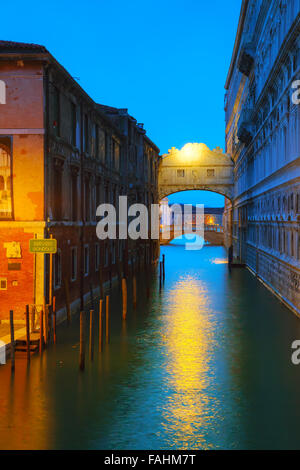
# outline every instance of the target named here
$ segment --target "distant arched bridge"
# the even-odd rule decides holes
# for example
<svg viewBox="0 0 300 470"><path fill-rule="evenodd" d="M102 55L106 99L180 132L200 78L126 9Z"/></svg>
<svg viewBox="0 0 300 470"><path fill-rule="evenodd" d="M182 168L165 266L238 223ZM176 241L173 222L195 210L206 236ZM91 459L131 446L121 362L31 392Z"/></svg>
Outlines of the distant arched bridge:
<svg viewBox="0 0 300 470"><path fill-rule="evenodd" d="M160 231L160 244L163 245L169 244L170 242L182 234L183 235L196 234L196 224L182 224L182 227L179 227L173 224L169 226L161 226ZM205 241L213 245L224 245L224 234L223 227L218 225L204 225L204 237Z"/></svg>

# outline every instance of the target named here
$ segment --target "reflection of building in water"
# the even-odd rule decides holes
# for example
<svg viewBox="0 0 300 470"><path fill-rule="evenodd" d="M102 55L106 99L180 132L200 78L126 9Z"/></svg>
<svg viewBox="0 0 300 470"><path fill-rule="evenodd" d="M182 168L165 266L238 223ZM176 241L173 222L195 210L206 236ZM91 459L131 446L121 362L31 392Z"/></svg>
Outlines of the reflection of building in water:
<svg viewBox="0 0 300 470"><path fill-rule="evenodd" d="M7 138L1 138L0 141L0 219L7 219L11 218L12 214L11 189L11 155L10 140Z"/></svg>

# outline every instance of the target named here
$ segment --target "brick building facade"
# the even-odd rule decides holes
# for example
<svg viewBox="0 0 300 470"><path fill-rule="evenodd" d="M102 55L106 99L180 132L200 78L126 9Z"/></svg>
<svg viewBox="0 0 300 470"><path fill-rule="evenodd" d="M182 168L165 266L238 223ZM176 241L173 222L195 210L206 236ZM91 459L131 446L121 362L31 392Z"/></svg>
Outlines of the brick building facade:
<svg viewBox="0 0 300 470"><path fill-rule="evenodd" d="M99 289L99 278L106 282L123 273L131 262L153 263L157 259L159 247L157 240L112 240L100 241L96 234L96 209L100 203L113 203L117 208L119 195L128 195L128 203L139 202L149 205L157 201L157 177L159 158L159 150L146 135L144 128L124 109L112 108L95 103L69 74L43 46L0 41L0 81L5 84L5 104L0 104L0 319L8 319L9 309L14 308L16 318L23 319L26 304L42 305L44 301L49 302L49 255L29 254L29 239L54 237L58 243L58 250L53 261L53 294L56 298L58 309L62 315L65 310L65 288L69 290L71 303L74 308L80 306L92 288Z"/></svg>

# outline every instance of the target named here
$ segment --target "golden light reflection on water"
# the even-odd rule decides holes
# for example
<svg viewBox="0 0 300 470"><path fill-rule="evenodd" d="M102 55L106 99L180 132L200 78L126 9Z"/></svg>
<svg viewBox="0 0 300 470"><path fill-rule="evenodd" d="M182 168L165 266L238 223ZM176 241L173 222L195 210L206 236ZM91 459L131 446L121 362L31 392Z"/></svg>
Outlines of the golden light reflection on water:
<svg viewBox="0 0 300 470"><path fill-rule="evenodd" d="M211 258L211 263L214 264L218 265L221 264L228 264L228 260L224 258L213 258L212 260Z"/></svg>
<svg viewBox="0 0 300 470"><path fill-rule="evenodd" d="M166 389L171 390L163 414L163 425L173 440L173 447L178 448L204 448L208 445L200 431L213 418L214 406L208 389L213 373L210 366L211 351L215 344L214 336L215 320L210 315L210 300L204 282L197 280L192 277L187 277L176 284L170 294L166 331L164 339L168 376L165 383Z"/></svg>
<svg viewBox="0 0 300 470"><path fill-rule="evenodd" d="M40 361L35 361L35 365L28 366L25 359L17 361L15 374L12 374L9 367L6 367L1 376L0 407L0 414L1 418L0 427L0 449L25 449L32 448L32 441L35 449L44 449L49 447L49 434L52 427L52 420L48 408L49 404L47 399L41 391L40 387L43 382L43 369L45 365L46 356Z"/></svg>

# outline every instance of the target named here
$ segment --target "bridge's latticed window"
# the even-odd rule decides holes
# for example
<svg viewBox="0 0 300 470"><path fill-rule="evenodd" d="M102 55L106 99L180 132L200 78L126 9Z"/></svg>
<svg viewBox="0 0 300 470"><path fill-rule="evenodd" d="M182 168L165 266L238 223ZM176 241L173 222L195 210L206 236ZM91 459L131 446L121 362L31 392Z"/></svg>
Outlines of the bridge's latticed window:
<svg viewBox="0 0 300 470"><path fill-rule="evenodd" d="M178 170L177 171L177 177L184 177L185 175L185 170L180 170L182 169Z"/></svg>
<svg viewBox="0 0 300 470"><path fill-rule="evenodd" d="M0 219L12 219L12 185L11 178L12 180L11 163L11 142L10 138L0 138Z"/></svg>

